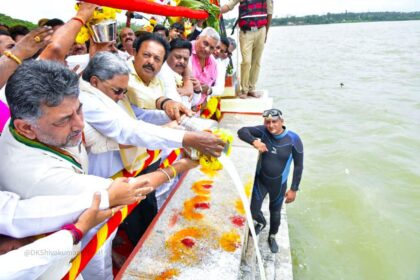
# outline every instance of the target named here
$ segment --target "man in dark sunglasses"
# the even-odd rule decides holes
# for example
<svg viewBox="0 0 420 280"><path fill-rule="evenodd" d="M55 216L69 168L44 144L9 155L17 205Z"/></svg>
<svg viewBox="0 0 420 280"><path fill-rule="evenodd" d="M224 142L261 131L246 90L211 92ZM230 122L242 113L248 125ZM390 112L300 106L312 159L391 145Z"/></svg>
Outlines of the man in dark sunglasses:
<svg viewBox="0 0 420 280"><path fill-rule="evenodd" d="M268 241L270 249L273 253L278 253L278 246L275 237L278 231L280 224L280 213L284 198L287 204L294 201L298 190L303 170L303 145L299 136L285 127L282 112L277 109L271 109L263 112L264 125L249 127L243 127L237 132L240 139L250 144L261 153L257 168L251 202L251 211L255 224L255 230L258 235L266 225L266 221L261 210L262 203L267 194L269 194L270 202L269 206L270 214L270 227ZM286 193L287 187L287 181L292 161L294 166L292 183L290 188Z"/></svg>

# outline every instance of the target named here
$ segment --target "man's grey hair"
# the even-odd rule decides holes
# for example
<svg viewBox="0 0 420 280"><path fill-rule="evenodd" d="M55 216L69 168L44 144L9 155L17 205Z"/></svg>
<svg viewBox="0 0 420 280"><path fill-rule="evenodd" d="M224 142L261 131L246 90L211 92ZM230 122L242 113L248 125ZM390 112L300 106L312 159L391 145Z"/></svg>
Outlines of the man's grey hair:
<svg viewBox="0 0 420 280"><path fill-rule="evenodd" d="M71 71L61 64L57 62L42 60L35 61L31 60L23 63L8 80L6 87L5 92L11 115L12 120L18 119L22 119L33 122L39 119L42 114L41 106L45 105L49 107L54 107L60 105L64 98L73 97L77 98L79 94L79 78L77 74Z"/></svg>
<svg viewBox="0 0 420 280"><path fill-rule="evenodd" d="M208 36L216 40L216 41L220 41L220 36L218 32L213 28L211 27L207 27L205 28L204 28L198 37Z"/></svg>
<svg viewBox="0 0 420 280"><path fill-rule="evenodd" d="M96 76L103 81L111 79L117 75L129 75L130 71L126 61L114 54L109 52L98 52L89 62L83 73L82 77L85 81L89 82L92 76Z"/></svg>

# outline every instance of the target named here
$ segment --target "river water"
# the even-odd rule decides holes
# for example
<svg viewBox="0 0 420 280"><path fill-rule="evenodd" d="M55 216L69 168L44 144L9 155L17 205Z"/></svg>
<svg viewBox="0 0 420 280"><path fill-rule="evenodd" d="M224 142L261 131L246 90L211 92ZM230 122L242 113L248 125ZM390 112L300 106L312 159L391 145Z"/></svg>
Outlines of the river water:
<svg viewBox="0 0 420 280"><path fill-rule="evenodd" d="M362 23L307 26L272 27L263 58L259 87L267 89L274 98L274 105L283 111L289 128L301 136L305 149L305 167L301 188L296 201L288 207L289 224L295 279L420 279L420 69L420 21Z"/></svg>

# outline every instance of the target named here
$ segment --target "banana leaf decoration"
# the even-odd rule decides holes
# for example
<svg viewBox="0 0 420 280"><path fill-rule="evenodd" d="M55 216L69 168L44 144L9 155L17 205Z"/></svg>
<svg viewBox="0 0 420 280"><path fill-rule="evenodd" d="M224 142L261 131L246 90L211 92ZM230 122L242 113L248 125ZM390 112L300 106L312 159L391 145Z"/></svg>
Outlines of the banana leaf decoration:
<svg viewBox="0 0 420 280"><path fill-rule="evenodd" d="M205 21L203 25L205 27L212 27L218 31L219 33L219 21L220 9L218 5L217 1L211 0L181 0L178 5L184 7L189 8L193 10L203 10L208 12L208 17Z"/></svg>

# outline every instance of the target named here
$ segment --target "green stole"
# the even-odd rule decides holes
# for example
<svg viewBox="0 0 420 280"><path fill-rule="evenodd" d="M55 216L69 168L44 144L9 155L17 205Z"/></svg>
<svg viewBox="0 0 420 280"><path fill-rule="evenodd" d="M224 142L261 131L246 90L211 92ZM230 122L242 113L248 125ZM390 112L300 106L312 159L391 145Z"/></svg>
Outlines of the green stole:
<svg viewBox="0 0 420 280"><path fill-rule="evenodd" d="M16 131L14 127L12 122L10 122L9 129L13 137L19 142L27 146L43 150L49 152L50 152L62 158L78 167L78 168L83 170L81 164L77 161L74 158L70 153L64 150L44 144L36 140L32 140L21 135Z"/></svg>

